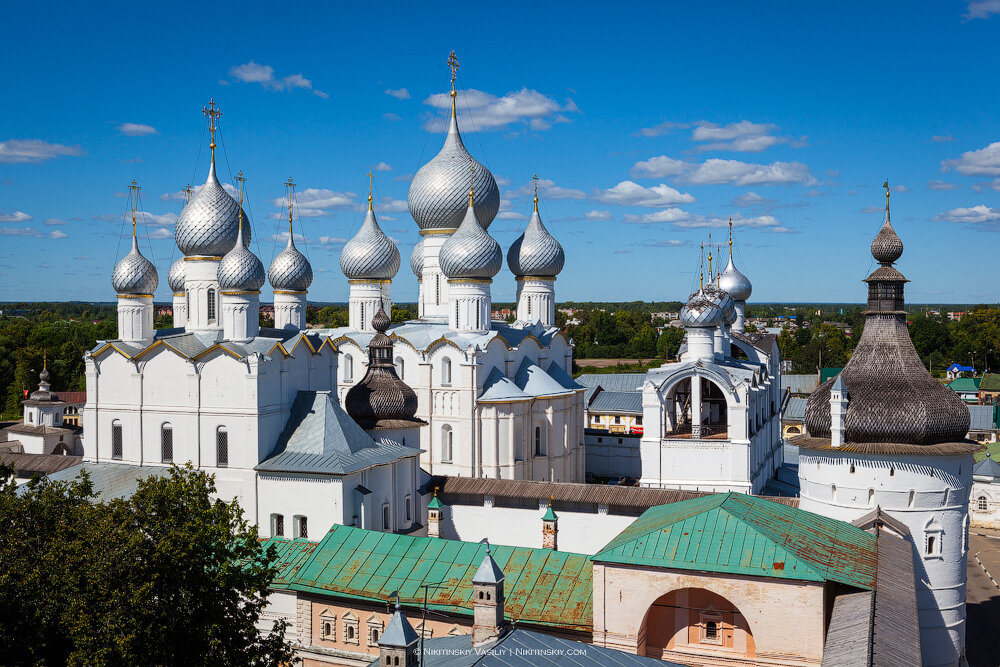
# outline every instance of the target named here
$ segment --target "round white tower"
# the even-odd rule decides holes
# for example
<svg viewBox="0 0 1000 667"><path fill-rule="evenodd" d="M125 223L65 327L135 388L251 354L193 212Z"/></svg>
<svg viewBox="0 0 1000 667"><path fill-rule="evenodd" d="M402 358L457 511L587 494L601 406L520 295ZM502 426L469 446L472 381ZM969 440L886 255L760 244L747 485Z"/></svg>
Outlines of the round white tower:
<svg viewBox="0 0 1000 667"><path fill-rule="evenodd" d="M153 337L153 296L158 285L158 274L153 264L141 254L138 247L136 228L136 201L139 188L134 180L129 187L132 194L133 203L132 212L132 245L130 251L115 265L112 275L112 285L117 294L118 338L124 341L150 341Z"/></svg>
<svg viewBox="0 0 1000 667"><path fill-rule="evenodd" d="M280 329L301 330L306 328L307 291L313 279L313 272L307 258L295 247L294 240L292 214L292 193L294 186L290 177L286 184L289 190L289 216L288 241L285 249L274 258L269 268L268 275L274 294L274 327Z"/></svg>
<svg viewBox="0 0 1000 667"><path fill-rule="evenodd" d="M349 328L353 331L373 332L372 319L379 308L386 308L391 314L391 281L400 268L400 254L395 244L381 229L376 219L373 208L373 198L370 185L367 213L364 222L356 235L345 244L340 257L340 267L349 281Z"/></svg>
<svg viewBox="0 0 1000 667"><path fill-rule="evenodd" d="M691 296L680 312L680 320L686 331L687 350L682 355L681 361L715 361L715 342L714 333L723 318L723 314L717 303L702 288Z"/></svg>
<svg viewBox="0 0 1000 667"><path fill-rule="evenodd" d="M244 242L244 227L241 214L239 217L237 237L233 247L219 262L217 278L221 297L222 325L225 339L236 341L247 341L257 336L259 332L259 298L260 290L265 281L265 271L261 260L248 249ZM244 180L241 171L237 178L241 186L240 200L242 201L242 184Z"/></svg>
<svg viewBox="0 0 1000 667"><path fill-rule="evenodd" d="M449 319L449 328L454 331L482 332L491 329L491 290L492 278L500 270L502 263L502 251L496 240L492 238L478 220L474 204L474 192L470 189L467 213L457 231L443 244L440 255L441 270L448 279Z"/></svg>
<svg viewBox="0 0 1000 667"><path fill-rule="evenodd" d="M809 398L805 418L808 435L790 441L799 446L800 508L846 521L854 520L878 507L907 526L913 546L923 665L958 665L964 660L966 613L966 563L969 491L972 483L973 454L980 446L965 439L971 416L961 400L927 373L909 338L903 296L905 277L891 265L902 255L903 245L889 222L888 189L885 223L872 244L872 254L881 265L867 279L869 293L865 329L850 360L839 375L820 386Z"/></svg>
<svg viewBox="0 0 1000 667"><path fill-rule="evenodd" d="M555 325L555 296L554 283L565 262L565 254L561 245L548 231L541 220L538 210L537 175L533 214L527 228L512 244L507 253L508 266L515 277L517 284L517 319L525 322L538 321L544 326L549 327Z"/></svg>

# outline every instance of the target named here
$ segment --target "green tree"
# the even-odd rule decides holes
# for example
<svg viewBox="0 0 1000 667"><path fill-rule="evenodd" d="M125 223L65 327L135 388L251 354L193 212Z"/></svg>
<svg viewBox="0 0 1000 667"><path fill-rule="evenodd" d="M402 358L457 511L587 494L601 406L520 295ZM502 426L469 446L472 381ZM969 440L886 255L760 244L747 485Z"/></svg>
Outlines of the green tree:
<svg viewBox="0 0 1000 667"><path fill-rule="evenodd" d="M66 484L35 479L19 490L8 469L3 471L0 495L0 651L6 665L279 665L291 660L290 645L284 640L285 623L275 623L272 633L260 633L256 628L276 570L274 549L263 550L255 527L247 524L237 503L211 499L215 491L213 477L189 467L171 469L168 476L143 479L132 498L99 502L86 475Z"/></svg>

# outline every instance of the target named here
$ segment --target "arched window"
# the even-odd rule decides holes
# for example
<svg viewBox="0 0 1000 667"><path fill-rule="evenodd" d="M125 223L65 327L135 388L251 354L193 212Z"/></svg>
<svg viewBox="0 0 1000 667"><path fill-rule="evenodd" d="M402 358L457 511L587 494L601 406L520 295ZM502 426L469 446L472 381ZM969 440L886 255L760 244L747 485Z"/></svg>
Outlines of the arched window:
<svg viewBox="0 0 1000 667"><path fill-rule="evenodd" d="M207 292L207 318L209 323L214 323L216 319L216 290L210 287Z"/></svg>
<svg viewBox="0 0 1000 667"><path fill-rule="evenodd" d="M988 499L984 496L979 496L977 500L977 511L988 511Z"/></svg>
<svg viewBox="0 0 1000 667"><path fill-rule="evenodd" d="M343 380L346 382L351 382L353 379L353 356L347 353L344 357Z"/></svg>
<svg viewBox="0 0 1000 667"><path fill-rule="evenodd" d="M161 427L161 461L165 463L171 463L173 460L173 443L172 426L168 423L164 423Z"/></svg>
<svg viewBox="0 0 1000 667"><path fill-rule="evenodd" d="M361 323L360 328L365 329L365 305L363 301L360 305L360 319Z"/></svg>
<svg viewBox="0 0 1000 667"><path fill-rule="evenodd" d="M926 551L927 555L932 555L936 553L937 544L936 539L937 535L928 535L926 539Z"/></svg>
<svg viewBox="0 0 1000 667"><path fill-rule="evenodd" d="M452 382L452 363L450 357L446 357L442 360L441 373L441 383L444 385L450 385Z"/></svg>
<svg viewBox="0 0 1000 667"><path fill-rule="evenodd" d="M527 303L526 301L527 309L527 315L530 316L532 312L531 301L532 301L530 297L527 297Z"/></svg>
<svg viewBox="0 0 1000 667"><path fill-rule="evenodd" d="M541 426L536 426L534 430L534 443L535 455L545 455L545 444L543 436L543 432Z"/></svg>
<svg viewBox="0 0 1000 667"><path fill-rule="evenodd" d="M186 291L185 292L185 308L188 315L190 315L190 292Z"/></svg>
<svg viewBox="0 0 1000 667"><path fill-rule="evenodd" d="M226 427L221 426L217 428L216 439L217 461L217 467L228 467L228 433Z"/></svg>
<svg viewBox="0 0 1000 667"><path fill-rule="evenodd" d="M293 519L293 529L295 538L308 538L307 516L297 515Z"/></svg>
<svg viewBox="0 0 1000 667"><path fill-rule="evenodd" d="M28 412L28 424L33 423L33 414L32 412Z"/></svg>
<svg viewBox="0 0 1000 667"><path fill-rule="evenodd" d="M482 328L482 314L483 304L477 304L476 313L476 329L478 330Z"/></svg>
<svg viewBox="0 0 1000 667"><path fill-rule="evenodd" d="M284 536L284 518L282 514L271 514L271 536Z"/></svg>
<svg viewBox="0 0 1000 667"><path fill-rule="evenodd" d="M441 427L441 463L451 463L453 454L453 432L451 426L446 424Z"/></svg>
<svg viewBox="0 0 1000 667"><path fill-rule="evenodd" d="M460 304L456 299L455 304L455 325L457 328L460 324Z"/></svg>
<svg viewBox="0 0 1000 667"><path fill-rule="evenodd" d="M400 379L405 381L404 372L405 365L402 357L398 356L394 358L394 363L396 370L397 375Z"/></svg>
<svg viewBox="0 0 1000 667"><path fill-rule="evenodd" d="M111 445L112 451L111 455L113 459L122 459L123 455L123 440L122 423L118 420L113 420L111 427Z"/></svg>

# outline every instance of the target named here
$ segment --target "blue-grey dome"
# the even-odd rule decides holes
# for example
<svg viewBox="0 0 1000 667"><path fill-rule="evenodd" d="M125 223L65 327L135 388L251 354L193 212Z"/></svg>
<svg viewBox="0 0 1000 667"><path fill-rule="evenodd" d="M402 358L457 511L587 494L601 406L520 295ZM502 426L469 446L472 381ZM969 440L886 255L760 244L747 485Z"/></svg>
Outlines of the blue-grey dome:
<svg viewBox="0 0 1000 667"><path fill-rule="evenodd" d="M738 270L735 266L732 256L730 256L728 264L722 273L719 278L719 287L730 294L735 301L747 301L752 293L752 286L747 276Z"/></svg>
<svg viewBox="0 0 1000 667"><path fill-rule="evenodd" d="M168 272L168 284L169 288L173 294L181 294L185 292L185 281L186 263L184 257L180 257L172 264Z"/></svg>
<svg viewBox="0 0 1000 667"><path fill-rule="evenodd" d="M723 318L722 311L712 298L704 292L704 288L692 295L688 302L682 307L679 318L683 326L698 328L713 328L718 326Z"/></svg>
<svg viewBox="0 0 1000 667"><path fill-rule="evenodd" d="M424 237L421 237L412 250L410 260L410 266L412 271L418 279L422 279L422 273L424 265Z"/></svg>
<svg viewBox="0 0 1000 667"><path fill-rule="evenodd" d="M238 233L232 249L223 256L218 268L219 291L250 292L258 292L265 282L265 271L261 260L247 248L243 240L243 228L238 226Z"/></svg>
<svg viewBox="0 0 1000 667"><path fill-rule="evenodd" d="M497 241L491 237L479 222L474 207L470 201L466 214L457 231L448 238L442 246L439 257L439 262L443 273L449 278L461 278L490 279L498 273L502 265L502 251Z"/></svg>
<svg viewBox="0 0 1000 667"><path fill-rule="evenodd" d="M112 275L112 285L117 294L134 296L147 295L153 295L158 286L158 273L154 265L140 253L137 243L137 238L133 234L131 251L115 265Z"/></svg>
<svg viewBox="0 0 1000 667"><path fill-rule="evenodd" d="M223 188L216 175L215 164L213 159L206 183L183 209L178 217L175 228L175 240L178 247L185 256L222 256L232 249L238 235L240 204ZM247 224L244 234L244 245L250 245L251 233ZM249 219L244 211L243 216L244 223L248 223Z"/></svg>
<svg viewBox="0 0 1000 667"><path fill-rule="evenodd" d="M290 230L288 242L285 249L275 257L269 268L268 279L273 289L277 291L302 292L307 291L313 279L313 271L307 258L296 248Z"/></svg>
<svg viewBox="0 0 1000 667"><path fill-rule="evenodd" d="M536 200L536 206L527 228L511 245L507 254L507 264L514 276L554 277L562 270L565 260L565 253L560 243L551 235L543 224L538 213Z"/></svg>
<svg viewBox="0 0 1000 667"><path fill-rule="evenodd" d="M396 274L400 266L400 255L398 249L391 239L383 232L378 224L370 204L365 220L356 235L345 244L340 255L340 265L343 273L348 279L391 280Z"/></svg>
<svg viewBox="0 0 1000 667"><path fill-rule="evenodd" d="M408 196L408 207L411 215L421 230L458 228L463 219L467 205L467 194L471 184L477 194L475 205L476 212L483 227L488 228L499 211L500 203L499 190L492 173L468 153L459 133L456 117L453 113L444 145L435 157L418 170L410 186Z"/></svg>

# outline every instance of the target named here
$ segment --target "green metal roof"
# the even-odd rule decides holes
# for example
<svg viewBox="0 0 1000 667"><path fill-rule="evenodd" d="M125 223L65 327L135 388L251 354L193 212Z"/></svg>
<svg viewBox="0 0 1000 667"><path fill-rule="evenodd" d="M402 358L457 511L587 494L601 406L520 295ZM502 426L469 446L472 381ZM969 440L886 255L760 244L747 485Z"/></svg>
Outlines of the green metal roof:
<svg viewBox="0 0 1000 667"><path fill-rule="evenodd" d="M552 507L550 503L545 514L542 518L543 521L556 521L558 518Z"/></svg>
<svg viewBox="0 0 1000 667"><path fill-rule="evenodd" d="M946 386L956 392L978 392L982 378L975 378L961 377L955 379Z"/></svg>
<svg viewBox="0 0 1000 667"><path fill-rule="evenodd" d="M438 538L394 534L334 525L287 587L297 591L384 603L393 591L399 591L401 605L417 607L423 603L421 584L440 584L427 592L429 609L472 616L473 602L472 578L486 555L486 545ZM586 631L592 628L593 568L587 555L533 548L491 545L492 556L505 574L505 611L507 617L526 623Z"/></svg>
<svg viewBox="0 0 1000 667"><path fill-rule="evenodd" d="M1000 391L1000 374L992 373L984 373L981 379L980 377L981 382L978 389L985 391Z"/></svg>
<svg viewBox="0 0 1000 667"><path fill-rule="evenodd" d="M278 588L285 588L294 577L303 564L310 558L318 543L309 541L303 538L291 539L280 537L271 537L264 541L262 546L265 550L273 545L277 554L278 571L271 587Z"/></svg>
<svg viewBox="0 0 1000 667"><path fill-rule="evenodd" d="M596 562L608 562L810 581L834 581L864 589L873 589L876 569L876 537L850 524L760 498L729 492L650 508L591 559Z"/></svg>
<svg viewBox="0 0 1000 667"><path fill-rule="evenodd" d="M435 492L435 494L432 499L428 504L428 509L441 509L444 505Z"/></svg>

